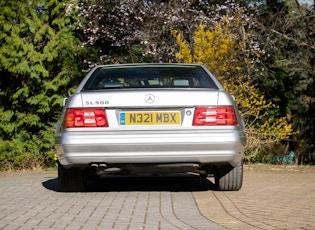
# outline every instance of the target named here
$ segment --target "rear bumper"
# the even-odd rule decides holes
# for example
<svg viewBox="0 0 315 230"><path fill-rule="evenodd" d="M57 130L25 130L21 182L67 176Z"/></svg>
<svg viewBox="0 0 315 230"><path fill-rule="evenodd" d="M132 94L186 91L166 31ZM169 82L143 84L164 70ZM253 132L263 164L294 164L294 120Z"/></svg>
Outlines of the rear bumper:
<svg viewBox="0 0 315 230"><path fill-rule="evenodd" d="M121 163L167 163L190 162L203 164L216 163L228 163L235 165L243 159L244 153L245 135L237 130L221 131L223 132L210 133L205 131L187 132L180 133L164 132L157 133L149 132L109 133L105 134L80 132L66 132L56 136L56 149L59 162L64 166L87 165L94 162L102 162L110 164Z"/></svg>

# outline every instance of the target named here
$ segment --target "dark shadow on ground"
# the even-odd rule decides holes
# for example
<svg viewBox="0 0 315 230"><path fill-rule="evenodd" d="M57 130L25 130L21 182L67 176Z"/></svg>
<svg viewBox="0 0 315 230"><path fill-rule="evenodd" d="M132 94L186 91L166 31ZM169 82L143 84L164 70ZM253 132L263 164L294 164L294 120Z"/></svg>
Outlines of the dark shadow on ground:
<svg viewBox="0 0 315 230"><path fill-rule="evenodd" d="M168 175L160 175L156 176L150 175L134 175L130 176L112 175L105 175L98 178L88 178L87 188L86 192L96 192L131 191L161 191L180 192L203 191L214 190L215 188L213 183L208 179L199 176L194 174L172 174ZM59 191L58 184L58 179L54 178L43 182L42 184L46 189L58 192Z"/></svg>

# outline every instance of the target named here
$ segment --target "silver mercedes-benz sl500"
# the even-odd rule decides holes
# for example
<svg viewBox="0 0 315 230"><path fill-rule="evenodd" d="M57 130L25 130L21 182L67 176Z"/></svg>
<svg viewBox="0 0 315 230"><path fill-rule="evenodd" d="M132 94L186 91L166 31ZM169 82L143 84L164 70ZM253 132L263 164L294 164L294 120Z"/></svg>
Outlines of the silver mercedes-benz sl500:
<svg viewBox="0 0 315 230"><path fill-rule="evenodd" d="M238 190L242 187L244 150L246 139L244 128L244 123L239 114L232 96L227 93L217 79L203 65L195 64L156 64L131 64L101 65L92 69L83 80L74 94L67 99L60 119L56 125L55 143L58 159L58 178L61 191L83 191L86 187L86 180L91 175L116 174L147 174L192 173L199 174L204 177L214 176L216 189L229 191Z"/></svg>

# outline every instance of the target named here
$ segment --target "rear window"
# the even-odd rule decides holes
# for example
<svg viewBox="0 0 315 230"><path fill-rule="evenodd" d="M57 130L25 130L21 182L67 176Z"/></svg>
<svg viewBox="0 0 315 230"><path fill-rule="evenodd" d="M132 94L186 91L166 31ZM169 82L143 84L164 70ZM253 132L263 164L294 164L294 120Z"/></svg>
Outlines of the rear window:
<svg viewBox="0 0 315 230"><path fill-rule="evenodd" d="M101 67L95 70L83 88L83 90L93 90L111 88L183 88L217 88L211 78L204 69L198 66L127 66L122 67Z"/></svg>

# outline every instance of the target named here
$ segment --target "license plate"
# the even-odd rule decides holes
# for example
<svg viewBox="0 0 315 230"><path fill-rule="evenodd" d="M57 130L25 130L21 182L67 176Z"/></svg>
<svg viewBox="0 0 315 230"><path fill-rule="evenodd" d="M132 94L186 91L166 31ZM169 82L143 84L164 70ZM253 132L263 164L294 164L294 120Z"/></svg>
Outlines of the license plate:
<svg viewBox="0 0 315 230"><path fill-rule="evenodd" d="M162 111L147 111L145 112L120 112L120 125L180 125L181 121L180 111L166 111L168 112Z"/></svg>

